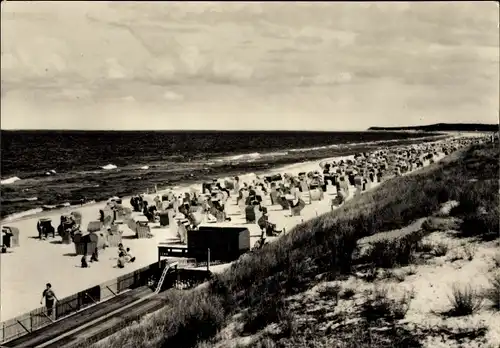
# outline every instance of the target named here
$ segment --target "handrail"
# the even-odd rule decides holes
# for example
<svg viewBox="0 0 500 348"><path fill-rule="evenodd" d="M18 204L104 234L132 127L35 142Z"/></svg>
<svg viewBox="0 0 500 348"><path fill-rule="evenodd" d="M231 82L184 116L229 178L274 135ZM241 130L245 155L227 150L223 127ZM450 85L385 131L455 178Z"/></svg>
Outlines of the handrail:
<svg viewBox="0 0 500 348"><path fill-rule="evenodd" d="M20 316L6 320L0 323L3 328L3 337L0 338L0 344L20 337L46 326L50 324L43 322L34 322L33 318L44 312L45 307L40 307ZM94 288L98 286L102 289L107 288L112 295L95 299L89 295L87 291L83 291L95 304L111 298L118 294L109 287L115 285L119 289L121 288L120 284L127 284L123 290L132 288L138 284L136 278L136 272L150 272L157 264L156 262L147 266L118 277L110 281L91 287ZM51 319L51 323L53 323L79 312L81 309L71 304L82 291L80 291L55 302L57 307L63 311L57 316L55 321ZM15 328L16 326L21 327L21 331ZM69 310L65 309L64 306L68 306ZM56 308L54 313L59 313ZM25 322L29 320L28 324Z"/></svg>

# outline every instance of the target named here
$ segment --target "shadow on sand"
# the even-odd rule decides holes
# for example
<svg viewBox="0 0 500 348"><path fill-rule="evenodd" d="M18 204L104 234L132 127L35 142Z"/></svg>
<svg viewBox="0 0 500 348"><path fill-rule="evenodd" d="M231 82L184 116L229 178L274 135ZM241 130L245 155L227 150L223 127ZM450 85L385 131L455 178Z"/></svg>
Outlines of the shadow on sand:
<svg viewBox="0 0 500 348"><path fill-rule="evenodd" d="M122 236L122 239L126 240L139 239L134 235L125 235L127 236Z"/></svg>
<svg viewBox="0 0 500 348"><path fill-rule="evenodd" d="M184 245L183 242L182 244L178 238L167 238L164 243L175 245Z"/></svg>

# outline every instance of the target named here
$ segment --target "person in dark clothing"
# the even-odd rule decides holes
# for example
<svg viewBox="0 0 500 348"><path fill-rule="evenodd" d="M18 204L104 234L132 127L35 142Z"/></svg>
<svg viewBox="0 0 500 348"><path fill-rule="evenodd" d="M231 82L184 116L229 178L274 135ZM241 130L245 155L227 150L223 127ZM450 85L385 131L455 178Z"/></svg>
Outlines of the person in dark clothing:
<svg viewBox="0 0 500 348"><path fill-rule="evenodd" d="M185 202L183 205L178 208L179 212L183 214L187 217L189 215L190 209L189 203Z"/></svg>
<svg viewBox="0 0 500 348"><path fill-rule="evenodd" d="M98 250L97 247L93 253L92 253L90 261L93 262L98 262Z"/></svg>
<svg viewBox="0 0 500 348"><path fill-rule="evenodd" d="M220 191L223 191L227 193L228 197L231 197L230 192L230 190L224 187L222 187L220 183L217 183L216 186Z"/></svg>
<svg viewBox="0 0 500 348"><path fill-rule="evenodd" d="M125 266L125 260L123 256L119 256L118 260L117 261L117 267L120 268L124 268Z"/></svg>
<svg viewBox="0 0 500 348"><path fill-rule="evenodd" d="M104 212L103 210L99 210L100 218L99 216L99 221L103 223L104 221Z"/></svg>
<svg viewBox="0 0 500 348"><path fill-rule="evenodd" d="M269 221L267 209L265 207L261 209L263 213L262 215L259 219L257 223L261 229L261 239L264 239L264 234L267 236L273 236L277 235L282 232L276 230L276 225L272 223Z"/></svg>
<svg viewBox="0 0 500 348"><path fill-rule="evenodd" d="M42 304L44 297L47 311L47 315L50 316L52 315L55 302L57 299L54 292L53 291L50 283L46 283L46 289L44 290L42 294L42 298L40 302L40 304Z"/></svg>
<svg viewBox="0 0 500 348"><path fill-rule="evenodd" d="M89 266L85 255L83 255L81 259L81 267L84 268L89 268Z"/></svg>

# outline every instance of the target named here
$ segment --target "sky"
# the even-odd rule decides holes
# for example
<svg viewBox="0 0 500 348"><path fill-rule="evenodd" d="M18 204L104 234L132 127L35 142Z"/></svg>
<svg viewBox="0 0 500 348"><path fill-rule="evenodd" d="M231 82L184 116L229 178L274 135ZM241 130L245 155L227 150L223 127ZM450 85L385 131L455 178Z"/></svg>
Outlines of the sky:
<svg viewBox="0 0 500 348"><path fill-rule="evenodd" d="M325 2L240 3L234 2L95 2L73 1L14 2L2 1L1 18L1 129L163 130L196 129L219 130L363 130L371 126L397 126L452 122L499 123L499 8L497 2L417 2L413 3Z"/></svg>

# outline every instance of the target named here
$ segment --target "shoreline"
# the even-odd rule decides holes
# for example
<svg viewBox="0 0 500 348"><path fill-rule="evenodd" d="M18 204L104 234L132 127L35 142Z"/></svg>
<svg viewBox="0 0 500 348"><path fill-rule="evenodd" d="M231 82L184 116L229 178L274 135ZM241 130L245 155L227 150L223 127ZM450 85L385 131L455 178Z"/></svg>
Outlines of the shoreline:
<svg viewBox="0 0 500 348"><path fill-rule="evenodd" d="M107 201L101 201L89 202L88 204L76 205L48 210L24 216L11 218L8 216L0 220L0 225L10 224L36 218L42 218L48 215L52 215L58 213L64 213L71 210L76 210L84 208L89 208L102 206ZM281 172L293 167L301 165L311 165L323 160L337 157L329 157L324 159L295 163L279 167L272 168L268 171L261 170L259 171L247 173L243 173L234 176L242 177L254 175L264 175L276 172ZM191 187L195 186L201 188L202 183L198 182L188 183L190 182L184 182L168 188L160 189L155 193L147 193L143 192L143 194L150 195L162 194L167 192L170 190L177 194L180 190L187 190ZM126 196L121 197L123 202L128 202L134 196ZM218 177L214 175L214 178L221 179L227 178L227 176ZM343 158L351 157L353 155L339 156ZM138 195L142 193L137 193Z"/></svg>
<svg viewBox="0 0 500 348"><path fill-rule="evenodd" d="M30 216L8 223L20 230L20 247L13 249L11 253L2 256L2 311L1 316L3 320L16 317L37 308L38 300L35 289L48 282L52 283L57 292L59 298L63 298L88 287L106 282L134 271L157 261L156 247L160 244L177 239L176 230L169 227L160 227L158 223L152 224L153 238L135 239L135 234L128 226L123 225L123 240L131 249L137 258L135 263L121 269L116 268L116 250L108 248L100 254L100 261L88 269L80 270L78 257L76 257L74 244L62 245L58 240L40 241L37 237L36 225L37 217ZM330 199L327 198L305 206L302 216L287 217L281 209L269 211L271 221L281 228L289 231L291 227L331 210ZM317 170L320 161L338 160L355 156L351 155L328 157L311 161L295 163L257 172L247 172L240 176L242 182L251 181L255 175L262 173L288 172L295 174ZM86 230L86 226L90 221L97 220L99 206L103 206L106 202L95 202L97 203L77 208L71 207L41 213L50 217L56 225L61 213L70 210L78 210L82 215L82 230ZM251 238L250 245L254 245L261 235L258 225L246 224L244 215L236 204L235 196L231 196L231 202L227 208L232 220L231 224L244 225L249 228ZM201 188L201 182L195 184L178 185L172 191L177 194L191 187ZM212 267L214 273L219 268L229 267L226 264ZM451 140L443 139L431 143L444 143ZM334 191L328 191L325 195L335 195ZM129 202L124 199L124 206L129 206ZM417 144L408 144L402 146L420 146ZM352 189L349 195L354 195L356 190ZM276 237L269 237L270 242ZM432 145L428 141L424 145ZM164 192L160 189L158 194Z"/></svg>
<svg viewBox="0 0 500 348"><path fill-rule="evenodd" d="M114 248L108 248L100 253L100 260L89 269L80 271L79 266L79 258L74 255L74 244L62 245L55 240L41 241L37 239L36 224L37 217L31 216L7 224L20 229L20 247L13 249L10 254L2 255L1 269L2 273L1 282L2 287L0 320L4 321L15 318L34 309L38 308L39 295L33 296L33 289L48 282L52 283L57 292L58 298L63 298L88 287L106 282L139 269L157 261L156 249L159 244L176 238L176 231L168 227L160 227L158 223L152 224L151 230L154 236L146 239L134 239L135 233L123 224L123 243L130 247L137 259L134 264L129 264L123 269L115 268L116 258ZM78 209L68 207L64 210L56 210L43 212L44 216L49 216L54 224L58 224L58 218L62 211L77 210L82 214L82 230L86 230L87 222L97 219L98 209L106 202L97 202ZM255 244L259 230L258 225L247 225L244 220L244 215L238 214L239 208L235 202L235 197L231 195L231 202L228 207L228 213L236 213L237 217L232 215L234 224L242 224L248 227L251 233L251 245ZM284 172L297 173L303 171L317 170L320 160L292 164L272 169L263 173ZM277 225L285 225L289 231L289 224L301 223L297 216L285 218L281 211L269 211L272 218L280 221ZM195 186L201 190L201 182L196 185L179 186L172 190L175 194L185 191L188 187ZM251 181L257 173L247 173L240 175L241 181ZM322 200L320 210L330 210L327 200ZM348 156L328 157L331 159L352 158L353 154ZM311 204L306 206L306 211L314 209L318 204ZM308 215L304 214L303 218L315 215L311 210ZM129 202L124 200L124 206L129 207ZM79 275L75 278L75 270ZM41 258L45 262L38 262ZM72 280L69 284L68 279Z"/></svg>
<svg viewBox="0 0 500 348"><path fill-rule="evenodd" d="M0 219L0 225L10 224L32 218L42 218L48 215L58 213L63 213L69 210L76 210L93 206L97 207L106 203L106 199L97 201L92 200L82 205L74 205L46 210L38 211L42 206L10 214ZM392 148L390 147L410 145L412 143L419 144L421 140L425 143L433 143L460 136L457 132L447 134L438 134L419 138L402 140L400 139L375 141L371 142L355 143L336 145L328 145L323 147L323 149L333 149L337 146L376 146L381 143L385 143L382 147ZM253 172L257 175L264 175L277 171L279 172L298 165L305 165L319 162L334 158L341 157L352 156L358 150L349 148L344 151L347 153L339 156L330 156L312 159L300 162L291 162L287 164L269 164L267 168L258 169ZM159 189L157 193L161 194L171 189L175 192L183 188L188 188L192 186L202 186L198 178L191 180L185 180L168 186L168 188ZM139 192L133 195L128 195L121 197L123 201L129 201L131 197L142 193ZM213 178L223 179L229 176L221 173L218 175L214 175ZM230 176L244 176L248 174L248 171L244 172L242 171ZM313 151L317 148L309 148L294 152L298 154L304 151ZM390 143L406 141L410 144L392 144Z"/></svg>

